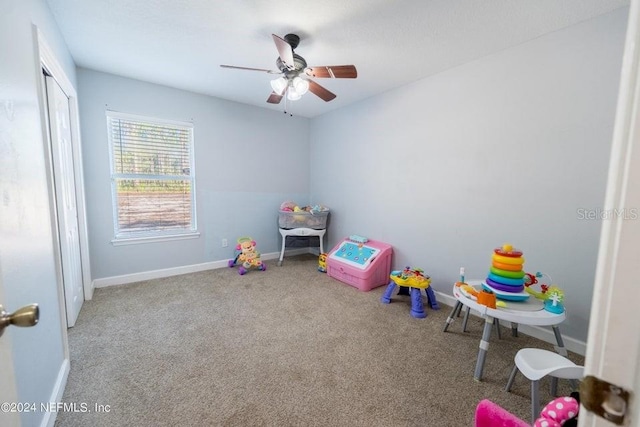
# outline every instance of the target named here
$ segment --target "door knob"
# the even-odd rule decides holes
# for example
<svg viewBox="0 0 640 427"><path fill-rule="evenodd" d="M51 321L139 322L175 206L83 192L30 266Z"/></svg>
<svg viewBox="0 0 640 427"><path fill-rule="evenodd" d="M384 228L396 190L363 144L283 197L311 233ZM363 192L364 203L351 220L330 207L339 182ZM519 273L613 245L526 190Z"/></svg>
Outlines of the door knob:
<svg viewBox="0 0 640 427"><path fill-rule="evenodd" d="M23 327L28 327L36 325L39 319L39 309L38 304L30 304L19 309L13 313L7 313L4 309L2 305L0 305L0 336L3 334L4 330L7 326L12 325Z"/></svg>

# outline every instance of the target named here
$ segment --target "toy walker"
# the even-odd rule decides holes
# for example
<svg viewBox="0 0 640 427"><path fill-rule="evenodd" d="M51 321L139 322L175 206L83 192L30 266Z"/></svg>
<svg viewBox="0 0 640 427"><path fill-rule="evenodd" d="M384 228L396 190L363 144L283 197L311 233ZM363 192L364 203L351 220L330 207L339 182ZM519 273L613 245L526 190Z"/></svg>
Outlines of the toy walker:
<svg viewBox="0 0 640 427"><path fill-rule="evenodd" d="M266 265L260 260L260 254L256 249L256 243L251 237L242 237L237 240L238 243L235 249L235 258L228 261L228 266L231 268L239 264L240 266L238 271L240 275L244 275L249 269L257 269L261 271L266 271Z"/></svg>

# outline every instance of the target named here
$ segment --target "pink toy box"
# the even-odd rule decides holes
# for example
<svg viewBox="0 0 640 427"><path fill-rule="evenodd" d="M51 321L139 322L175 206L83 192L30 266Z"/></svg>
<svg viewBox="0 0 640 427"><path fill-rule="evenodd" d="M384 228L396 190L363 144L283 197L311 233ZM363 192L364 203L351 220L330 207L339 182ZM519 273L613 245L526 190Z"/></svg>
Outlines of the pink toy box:
<svg viewBox="0 0 640 427"><path fill-rule="evenodd" d="M393 251L391 245L357 236L350 236L339 243L332 249L327 258L327 272L329 276L355 287L362 291L368 291L376 287L388 284L391 267L391 258Z"/></svg>

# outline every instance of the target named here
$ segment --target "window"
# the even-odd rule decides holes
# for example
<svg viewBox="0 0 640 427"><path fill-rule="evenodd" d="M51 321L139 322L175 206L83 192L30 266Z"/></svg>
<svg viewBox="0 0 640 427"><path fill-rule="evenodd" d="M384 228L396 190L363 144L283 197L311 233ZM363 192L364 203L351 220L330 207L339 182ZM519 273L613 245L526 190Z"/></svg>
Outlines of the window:
<svg viewBox="0 0 640 427"><path fill-rule="evenodd" d="M195 235L196 230L195 211L195 187L193 163L193 125L188 123L168 121L108 111L107 116L111 164L111 172L115 233L115 241L121 240L157 237Z"/></svg>

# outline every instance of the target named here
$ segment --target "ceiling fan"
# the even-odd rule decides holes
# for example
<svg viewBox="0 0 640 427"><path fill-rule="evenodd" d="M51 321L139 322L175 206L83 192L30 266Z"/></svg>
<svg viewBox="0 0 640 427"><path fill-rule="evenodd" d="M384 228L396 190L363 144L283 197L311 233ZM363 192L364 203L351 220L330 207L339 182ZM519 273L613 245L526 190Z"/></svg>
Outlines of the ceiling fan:
<svg viewBox="0 0 640 427"><path fill-rule="evenodd" d="M268 103L278 104L286 94L288 100L297 100L308 91L327 102L337 98L335 94L309 78L357 78L357 71L355 65L321 66L308 67L305 58L293 52L301 40L297 34L287 34L282 38L276 35L272 34L279 56L276 61L276 65L279 71L265 69L225 65L219 65L223 68L265 72L271 74L281 74L281 76L270 82L273 90L267 100Z"/></svg>

